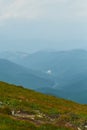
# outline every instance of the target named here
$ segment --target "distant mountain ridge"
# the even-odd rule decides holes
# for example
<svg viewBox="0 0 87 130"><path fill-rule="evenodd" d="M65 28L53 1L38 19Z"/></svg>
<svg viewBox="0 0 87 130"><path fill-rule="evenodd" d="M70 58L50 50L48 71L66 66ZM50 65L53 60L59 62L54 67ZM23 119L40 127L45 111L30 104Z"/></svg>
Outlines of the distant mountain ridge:
<svg viewBox="0 0 87 130"><path fill-rule="evenodd" d="M36 70L36 72L26 68L10 61L4 59L0 59L0 81L3 81L18 85L21 85L29 88L36 89L40 87L49 87L53 85L53 81L51 81L51 80L47 78L46 80L45 76L46 77L45 75L44 77L42 73L38 73Z"/></svg>
<svg viewBox="0 0 87 130"><path fill-rule="evenodd" d="M42 77L45 78L45 74L46 74L46 78L49 79L55 83L48 88L44 88L44 84L43 87L38 87L37 90L38 91L42 92L47 93L58 96L68 99L69 99L82 103L87 103L86 99L87 97L86 95L87 91L87 51L83 50L71 50L69 51L58 51L60 52L41 51L31 54L29 54L25 57L23 59L19 59L16 63L25 67L33 70L38 72L40 72L36 74L43 73Z"/></svg>
<svg viewBox="0 0 87 130"><path fill-rule="evenodd" d="M15 52L7 51L2 51L4 52L0 52L0 58L9 60L16 63L20 61L24 58L30 54L23 52L17 52L19 51Z"/></svg>

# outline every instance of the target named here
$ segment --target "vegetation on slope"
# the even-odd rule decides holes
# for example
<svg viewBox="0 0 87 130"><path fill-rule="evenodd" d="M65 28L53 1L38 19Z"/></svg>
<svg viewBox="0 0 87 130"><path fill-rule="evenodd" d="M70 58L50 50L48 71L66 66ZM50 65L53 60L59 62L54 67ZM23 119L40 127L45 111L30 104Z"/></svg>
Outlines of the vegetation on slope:
<svg viewBox="0 0 87 130"><path fill-rule="evenodd" d="M87 113L87 107L86 105L82 105L69 101L63 99L57 98L53 96L46 95L30 90L24 88L20 86L11 85L3 82L0 82L0 130L42 130L77 130L78 128L83 129L86 127Z"/></svg>

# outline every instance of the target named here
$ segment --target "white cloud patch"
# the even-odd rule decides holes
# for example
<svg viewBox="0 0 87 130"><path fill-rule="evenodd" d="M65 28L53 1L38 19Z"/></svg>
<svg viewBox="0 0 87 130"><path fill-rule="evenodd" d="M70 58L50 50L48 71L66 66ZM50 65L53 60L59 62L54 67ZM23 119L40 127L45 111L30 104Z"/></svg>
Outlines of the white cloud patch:
<svg viewBox="0 0 87 130"><path fill-rule="evenodd" d="M83 18L87 17L87 0L8 0L10 1L6 0L0 0L0 19L1 21L5 21L9 19L18 19L22 18L26 19L26 18L30 20L34 19L43 18L53 19L53 18L58 20L61 19L71 19L69 18L75 19L80 18L84 17Z"/></svg>
<svg viewBox="0 0 87 130"><path fill-rule="evenodd" d="M31 4L32 3L30 3L26 0L15 0L6 5L5 2L1 2L0 13L1 17L0 15L1 20L3 20L13 18L28 18L26 17L30 18L33 18L37 16L38 15L37 10L33 12L33 9L31 8L33 8Z"/></svg>

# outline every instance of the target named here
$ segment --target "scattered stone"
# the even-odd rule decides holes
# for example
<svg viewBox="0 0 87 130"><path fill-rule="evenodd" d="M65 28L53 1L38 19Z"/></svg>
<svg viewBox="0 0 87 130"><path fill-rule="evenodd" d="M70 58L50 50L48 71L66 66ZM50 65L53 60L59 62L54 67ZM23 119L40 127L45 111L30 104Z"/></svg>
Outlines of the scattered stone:
<svg viewBox="0 0 87 130"><path fill-rule="evenodd" d="M82 129L78 127L77 129L80 130Z"/></svg>
<svg viewBox="0 0 87 130"><path fill-rule="evenodd" d="M86 125L83 127L87 129L87 125Z"/></svg>
<svg viewBox="0 0 87 130"><path fill-rule="evenodd" d="M70 123L68 121L65 125L65 127L72 127L74 126Z"/></svg>
<svg viewBox="0 0 87 130"><path fill-rule="evenodd" d="M0 101L0 105L3 105L3 102Z"/></svg>
<svg viewBox="0 0 87 130"><path fill-rule="evenodd" d="M13 110L11 112L13 117L15 115L15 111Z"/></svg>

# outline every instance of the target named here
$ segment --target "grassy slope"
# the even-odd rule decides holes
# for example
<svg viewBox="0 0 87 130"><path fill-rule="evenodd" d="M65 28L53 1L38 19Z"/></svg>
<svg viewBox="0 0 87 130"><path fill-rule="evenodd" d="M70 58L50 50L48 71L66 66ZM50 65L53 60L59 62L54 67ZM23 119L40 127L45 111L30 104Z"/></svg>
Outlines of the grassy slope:
<svg viewBox="0 0 87 130"><path fill-rule="evenodd" d="M19 86L20 87L18 87L14 85L7 84L3 82L0 82L0 130L27 130L62 130L75 129L78 127L82 127L87 118L87 107L86 105L82 105L69 101L51 96L46 95L29 90ZM12 116L11 111L14 110L15 112L19 111L19 110L23 112L24 110L28 115L29 113L35 115L35 119L33 120L27 118ZM37 111L38 111L44 115L46 116L41 117L37 117Z"/></svg>

